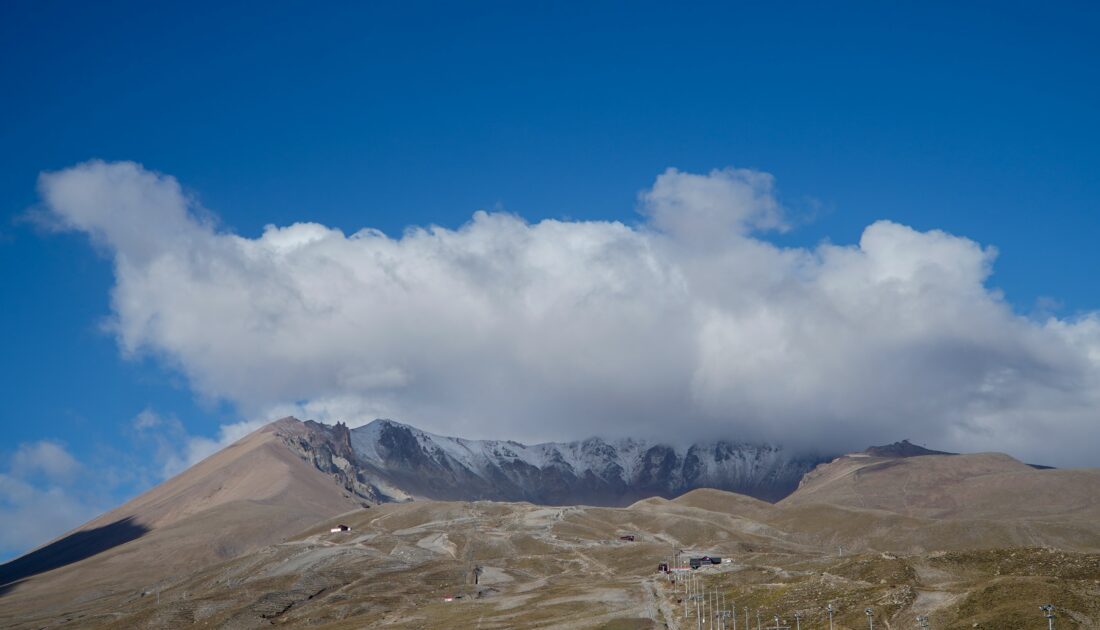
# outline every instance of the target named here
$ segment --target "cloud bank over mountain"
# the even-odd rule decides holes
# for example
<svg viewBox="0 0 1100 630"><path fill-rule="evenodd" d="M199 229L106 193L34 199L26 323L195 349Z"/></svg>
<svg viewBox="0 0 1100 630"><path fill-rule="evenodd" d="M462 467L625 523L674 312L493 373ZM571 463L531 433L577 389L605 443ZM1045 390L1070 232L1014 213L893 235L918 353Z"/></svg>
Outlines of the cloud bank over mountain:
<svg viewBox="0 0 1100 630"><path fill-rule="evenodd" d="M115 262L112 327L124 354L152 353L185 375L198 395L235 403L245 420L286 414L357 425L379 416L395 418L441 434L529 440L578 438L593 434L767 440L794 446L841 450L908 437L950 450L1002 450L1046 463L1097 465L1092 445L1100 441L1100 314L1039 320L1018 315L987 281L997 252L963 237L881 221L868 226L855 246L777 247L765 235L790 226L769 174L737 168L694 174L668 169L639 197L640 223L546 220L532 224L513 214L478 212L461 228L413 227L397 238L368 228L350 235L314 222L268 227L255 239L220 230L175 179L133 163L93 161L40 176L44 210L59 227L87 233Z"/></svg>

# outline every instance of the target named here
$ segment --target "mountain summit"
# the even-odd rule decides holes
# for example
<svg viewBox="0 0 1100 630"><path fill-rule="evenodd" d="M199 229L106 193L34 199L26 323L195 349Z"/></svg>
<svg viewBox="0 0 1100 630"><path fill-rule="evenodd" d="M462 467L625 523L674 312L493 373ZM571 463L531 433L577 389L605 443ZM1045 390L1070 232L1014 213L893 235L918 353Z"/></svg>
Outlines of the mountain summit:
<svg viewBox="0 0 1100 630"><path fill-rule="evenodd" d="M886 445L869 447L862 452L873 457L896 458L902 458L933 455L956 455L956 453L934 450L913 444L906 438L901 441Z"/></svg>

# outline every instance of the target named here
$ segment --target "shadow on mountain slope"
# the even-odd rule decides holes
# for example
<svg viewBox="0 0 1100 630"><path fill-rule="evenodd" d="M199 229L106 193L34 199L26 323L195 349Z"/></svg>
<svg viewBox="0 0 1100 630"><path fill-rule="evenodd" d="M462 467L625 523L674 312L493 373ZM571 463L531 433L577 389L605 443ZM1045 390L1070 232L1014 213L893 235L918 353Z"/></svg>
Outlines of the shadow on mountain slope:
<svg viewBox="0 0 1100 630"><path fill-rule="evenodd" d="M131 516L94 529L76 532L0 566L0 596L8 592L15 583L26 578L80 561L141 537L150 530L146 527L135 522Z"/></svg>

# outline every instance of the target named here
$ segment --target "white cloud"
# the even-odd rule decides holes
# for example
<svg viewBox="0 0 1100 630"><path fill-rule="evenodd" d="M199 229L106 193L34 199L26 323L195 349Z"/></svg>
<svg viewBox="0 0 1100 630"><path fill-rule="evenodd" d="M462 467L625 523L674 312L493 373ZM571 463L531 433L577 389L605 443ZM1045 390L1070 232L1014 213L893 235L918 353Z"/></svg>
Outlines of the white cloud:
<svg viewBox="0 0 1100 630"><path fill-rule="evenodd" d="M727 245L731 238L744 235L753 230L785 230L789 227L785 219L783 209L774 196L774 179L770 174L747 169L716 169L705 175L689 174L670 168L658 177L653 187L640 195L641 209L656 228L675 236L678 240L721 247Z"/></svg>
<svg viewBox="0 0 1100 630"><path fill-rule="evenodd" d="M174 458L169 460L164 469L164 478L170 477L183 471L229 445L237 441L271 421L274 417L266 417L262 419L249 420L220 426L217 439L200 436L188 435L181 443L180 453Z"/></svg>
<svg viewBox="0 0 1100 630"><path fill-rule="evenodd" d="M20 445L9 461L9 470L0 474L0 559L14 552L22 552L45 542L57 535L76 526L99 513L102 507L83 498L86 493L74 492L74 484L79 484L78 474L83 467L64 447L55 442L40 441Z"/></svg>
<svg viewBox="0 0 1100 630"><path fill-rule="evenodd" d="M80 466L76 459L72 457L62 445L51 441L37 441L39 442L21 444L18 449L12 457L11 466L11 473L23 478L36 477L49 481L68 481L79 471Z"/></svg>
<svg viewBox="0 0 1100 630"><path fill-rule="evenodd" d="M221 426L216 439L190 434L179 420L172 416L164 416L147 407L137 415L131 423L138 443L152 447L152 458L161 468L153 475L157 481L170 478L259 428L271 419L256 419Z"/></svg>
<svg viewBox="0 0 1100 630"><path fill-rule="evenodd" d="M129 163L90 162L41 177L43 204L61 225L88 233L115 260L114 329L125 353L152 352L187 375L197 394L235 403L245 418L273 418L286 411L357 424L382 414L446 433L528 439L639 434L687 439L718 435L840 450L905 437L946 448L1004 450L1043 462L1096 464L1092 447L1100 438L1095 412L1100 395L1100 315L1038 321L1018 316L986 282L997 252L962 237L880 221L867 227L858 245L783 249L756 235L760 231L788 228L770 174L732 169L696 175L669 169L640 198L643 223L544 221L532 225L509 214L478 212L460 229L412 228L397 239L369 229L349 235L312 222L268 228L256 239L216 230L174 179Z"/></svg>

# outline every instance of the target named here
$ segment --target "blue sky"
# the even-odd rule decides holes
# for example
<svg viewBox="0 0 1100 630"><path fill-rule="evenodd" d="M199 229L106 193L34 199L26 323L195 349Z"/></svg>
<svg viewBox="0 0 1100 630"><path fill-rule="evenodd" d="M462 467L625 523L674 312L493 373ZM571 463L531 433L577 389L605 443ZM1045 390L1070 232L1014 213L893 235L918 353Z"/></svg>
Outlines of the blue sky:
<svg viewBox="0 0 1100 630"><path fill-rule="evenodd" d="M108 506L157 481L164 472L164 436L218 436L219 427L250 418L244 394L212 394L195 386L183 351L158 343L127 357L111 331L112 245L95 247L80 230L57 233L26 217L42 204L37 177L93 159L133 161L176 178L226 232L257 239L265 226L310 221L351 233L370 226L398 239L407 226L461 227L480 209L514 212L533 224L543 219L645 223L638 199L669 166L690 174L737 166L771 174L790 229L758 236L782 248L813 248L823 241L853 246L867 226L883 218L922 232L938 229L998 250L986 285L1022 316L1074 319L1100 309L1094 278L1100 266L1093 240L1100 230L1100 43L1100 11L1091 3L843 4L498 3L333 3L322 11L301 3L106 3L8 2L0 9L0 213L1 381L5 387L0 472L39 491L56 486L72 499L71 519ZM34 444L61 444L79 472L26 478ZM35 507L10 496L0 504L0 524L33 517ZM135 431L134 420L147 409L161 418L157 437ZM40 541L20 538L0 542L0 558Z"/></svg>

